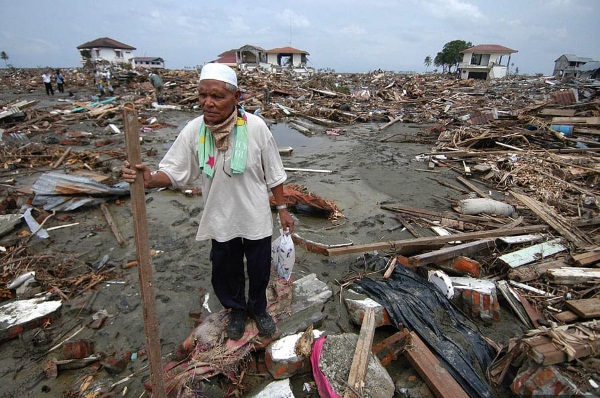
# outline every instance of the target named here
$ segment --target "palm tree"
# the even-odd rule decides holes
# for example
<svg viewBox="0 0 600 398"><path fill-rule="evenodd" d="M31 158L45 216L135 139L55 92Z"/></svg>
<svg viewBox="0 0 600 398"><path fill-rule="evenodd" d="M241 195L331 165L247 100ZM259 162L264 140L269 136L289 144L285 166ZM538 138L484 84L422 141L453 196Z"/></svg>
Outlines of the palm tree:
<svg viewBox="0 0 600 398"><path fill-rule="evenodd" d="M0 54L0 58L5 61L6 67L8 67L7 60L8 62L9 57L5 51L1 51Z"/></svg>
<svg viewBox="0 0 600 398"><path fill-rule="evenodd" d="M426 67L426 73L428 68L432 63L433 62L431 56L427 55L424 60L424 64Z"/></svg>

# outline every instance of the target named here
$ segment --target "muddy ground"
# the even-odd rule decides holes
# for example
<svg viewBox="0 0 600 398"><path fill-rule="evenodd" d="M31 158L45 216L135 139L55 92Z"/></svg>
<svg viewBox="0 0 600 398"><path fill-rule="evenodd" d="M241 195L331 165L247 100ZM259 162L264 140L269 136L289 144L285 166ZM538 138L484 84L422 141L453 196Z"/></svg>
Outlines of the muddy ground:
<svg viewBox="0 0 600 398"><path fill-rule="evenodd" d="M123 268L124 264L136 259L132 214L128 197L107 204L126 241L122 246L118 244L98 206L69 212L69 221L50 220L46 227L69 223L80 223L73 227L52 231L49 239L32 238L27 243L33 254L60 253L76 259L74 267L95 266L103 260L114 269L115 277L98 285L89 292L64 304L62 315L42 332L36 330L23 334L20 338L0 343L0 397L60 397L79 390L87 374L96 374L89 382L104 387L134 375L112 389L119 396L141 397L148 377L147 358L143 356L130 362L122 373L112 375L103 371L91 372L89 368L60 372L56 380L44 377L42 366L49 357L61 358L61 348L49 350L90 321L92 312L105 310L110 316L99 330L84 328L75 338L93 340L96 354L115 355L139 351L146 345L137 267ZM399 227L393 213L380 208L382 203L398 203L435 210L450 210L451 201L461 197L461 193L438 184L433 178L441 178L456 184L457 172L445 167L427 172L427 163L417 161L416 156L430 151L433 145L431 140L420 143L426 127L397 123L380 132L381 124L360 124L344 127L339 136L326 135L321 127L314 136L307 137L291 129L281 121L271 127L280 147L293 146L292 156L282 156L285 167L332 171L328 174L312 171L289 171L288 182L304 186L311 192L336 204L344 217L336 220L328 220L308 214L297 213L297 232L319 238L325 243L351 242L362 244L411 238L410 234ZM148 191L146 201L154 272L156 300L163 355L167 358L194 328L196 319L190 316L190 311L205 315L222 309L210 286L209 243L194 241L197 224L203 208L202 196L187 196L177 190ZM325 305L326 318L318 328L329 334L360 330L349 320L345 307L339 302L340 281L348 274L350 265L361 254L327 257L297 247L294 279L313 272L329 285L335 295ZM155 168L184 123L196 115L190 111L138 109L141 118L155 117L167 127L143 134L142 153L145 161ZM501 311L502 322L481 326L481 332L503 346L509 338L523 335L522 326L505 310ZM39 99L38 107L64 106L57 97L48 98L41 93L30 93L19 97ZM15 175L17 189L26 188L40 175L34 172ZM68 131L105 131L89 121L69 126ZM301 391L303 383L311 381L310 374L294 378L294 391L297 397L310 395ZM388 367L392 378L397 381L408 366L402 360ZM108 169L119 170L122 160L107 161ZM394 332L385 328L377 332L376 341ZM123 138L118 138L112 147L124 149ZM0 103L18 95L1 93ZM93 296L92 308L82 311L81 304L90 303ZM397 133L401 134L386 142L379 140ZM31 140L42 140L45 135L39 135ZM74 150L94 150L83 147Z"/></svg>

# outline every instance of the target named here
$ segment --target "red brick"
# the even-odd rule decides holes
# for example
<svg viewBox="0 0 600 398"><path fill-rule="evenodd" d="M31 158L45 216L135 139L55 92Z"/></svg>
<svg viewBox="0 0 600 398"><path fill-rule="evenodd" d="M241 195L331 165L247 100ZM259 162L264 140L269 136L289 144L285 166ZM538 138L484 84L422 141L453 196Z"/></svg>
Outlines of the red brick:
<svg viewBox="0 0 600 398"><path fill-rule="evenodd" d="M577 387L572 381L557 368L553 366L548 366L542 367L530 361L521 368L511 385L511 389L517 394L521 396L571 396L577 392Z"/></svg>
<svg viewBox="0 0 600 398"><path fill-rule="evenodd" d="M271 345L270 344L265 353L265 362L267 369L274 379L278 380L288 378L300 373L306 373L311 371L311 363L309 357L297 356L281 360L280 359L274 360L270 349Z"/></svg>

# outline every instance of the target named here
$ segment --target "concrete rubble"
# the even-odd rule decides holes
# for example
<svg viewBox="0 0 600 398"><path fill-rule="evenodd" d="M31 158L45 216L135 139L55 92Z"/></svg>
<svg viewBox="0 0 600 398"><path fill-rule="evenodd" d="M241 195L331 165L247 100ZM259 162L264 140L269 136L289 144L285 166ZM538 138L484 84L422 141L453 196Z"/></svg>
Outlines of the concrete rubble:
<svg viewBox="0 0 600 398"><path fill-rule="evenodd" d="M467 386L457 383L450 368L443 372L433 349L421 341L417 331L397 323L390 308L353 288L353 283L367 277L382 285L397 278L400 267L426 280L430 289L439 289L447 305L461 310L470 320L494 327L505 311L513 313L527 333L511 340L507 347L494 347L497 355L481 382L492 388L520 396L598 394L600 371L597 355L600 344L600 277L597 270L600 263L600 170L598 154L600 150L600 84L594 81L562 80L541 76L515 76L497 81L458 80L437 74L403 75L387 72L356 74L321 73L308 76L289 73L268 74L258 69L239 72L245 110L261 115L269 122L284 121L306 136L346 134L344 127L364 123L379 123L378 142L383 146L397 140L429 144L432 150L417 157L434 177L440 168L457 173L455 184L432 177L431 181L470 197L448 203L447 209L430 210L393 202L380 204L411 237L402 240L340 245L294 237L304 250L330 257L353 254L362 259L334 289L313 273L273 287L270 311L278 320L278 336L272 341L256 341L257 329L250 327L238 345L222 341L226 314L216 312L201 320L164 370L172 391L211 389L213 396L241 393L254 397L293 397L291 381L302 380L305 395L370 397L465 396ZM4 345L26 333L43 333L63 303L92 320L85 326L101 331L110 314L93 312L94 287L115 282L117 265L126 270L136 264L114 264L108 254L76 275L68 270L77 258L59 254L35 256L27 250L50 219L69 221L69 212L123 200L124 188L115 184L119 163L125 158L121 113L125 101L149 110L150 118L140 118L141 142L164 127L154 113L197 109L196 86L198 71L163 71L165 105L153 104L153 90L144 72L115 69L115 97L101 97L94 91L93 74L81 68L64 71L70 96L48 108L37 108L35 99L0 103L0 266L0 340ZM350 319L359 328L368 313L375 312L371 329L378 335L369 354L360 394L347 387L359 338L357 333L329 334L318 328L325 318L324 304L333 300L342 301ZM46 377L58 378L74 369L103 369L119 375L137 359L146 357L146 351L74 354L69 349L64 359L46 361ZM0 86L16 96L42 90L41 72L35 70L1 69ZM314 213L327 218L344 218L341 209L314 194L293 186L293 206L313 206ZM11 281L34 270L37 291L17 290ZM396 122L422 126L415 135L386 134ZM412 368L393 380L385 367L404 358ZM39 300L36 316L11 317L32 300ZM140 297L121 297L118 304L124 312L136 311ZM250 370L263 376L253 390L243 384L243 375ZM47 338L59 346L75 337L71 329ZM317 373L310 353L317 339L323 338ZM32 170L43 176L36 183L24 182L24 175ZM225 380L233 388L227 391L210 383L211 379ZM26 225L22 213L26 210L37 226ZM110 212L104 207L105 222L114 225ZM113 384L101 391L107 395L120 385ZM309 346L299 355L299 340ZM91 393L81 382L78 393ZM192 187L184 195L200 195ZM332 395L322 390L328 382Z"/></svg>

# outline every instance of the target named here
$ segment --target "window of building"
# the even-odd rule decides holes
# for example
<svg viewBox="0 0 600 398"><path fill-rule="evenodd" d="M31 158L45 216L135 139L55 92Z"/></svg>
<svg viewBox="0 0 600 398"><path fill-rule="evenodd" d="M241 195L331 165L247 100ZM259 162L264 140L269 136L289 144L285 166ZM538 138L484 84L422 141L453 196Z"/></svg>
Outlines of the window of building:
<svg viewBox="0 0 600 398"><path fill-rule="evenodd" d="M481 65L482 55L483 54L477 54L473 53L471 59L471 65Z"/></svg>

